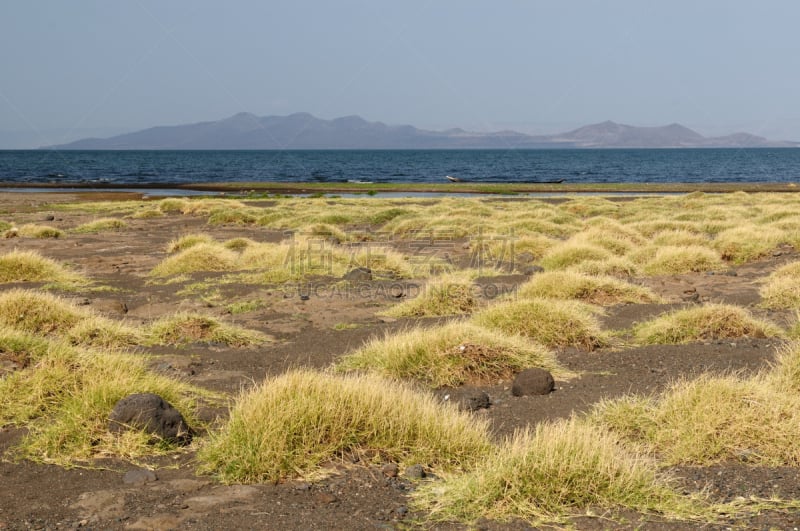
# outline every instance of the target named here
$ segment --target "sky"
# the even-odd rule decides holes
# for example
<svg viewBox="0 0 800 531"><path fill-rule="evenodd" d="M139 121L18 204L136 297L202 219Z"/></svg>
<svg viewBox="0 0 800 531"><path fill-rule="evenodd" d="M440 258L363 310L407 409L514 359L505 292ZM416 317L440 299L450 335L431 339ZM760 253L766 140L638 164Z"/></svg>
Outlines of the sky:
<svg viewBox="0 0 800 531"><path fill-rule="evenodd" d="M773 139L800 140L800 32L800 1L674 0L669 2L650 0L402 0L279 1L133 0L112 3L107 0L3 0L0 10L0 148L38 147L90 136L106 136L153 126L218 120L244 110L260 116L308 112L325 119L355 114L370 120L435 129L455 127L481 131L512 129L529 133L554 133L606 120L635 125L680 123L708 136L745 131Z"/></svg>

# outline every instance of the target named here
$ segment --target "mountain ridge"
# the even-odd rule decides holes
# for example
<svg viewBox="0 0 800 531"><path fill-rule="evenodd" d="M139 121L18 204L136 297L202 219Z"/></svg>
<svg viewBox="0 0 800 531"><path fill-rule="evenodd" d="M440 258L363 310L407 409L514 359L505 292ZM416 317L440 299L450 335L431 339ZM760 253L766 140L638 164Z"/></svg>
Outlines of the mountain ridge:
<svg viewBox="0 0 800 531"><path fill-rule="evenodd" d="M357 115L350 115L328 120L322 119L305 112L299 112L283 116L257 116L251 113L241 112L220 120L178 125L158 126L106 138L86 138L65 144L46 146L40 149L89 150L117 150L296 149L482 149L589 148L674 148L745 147L799 147L800 143L770 140L750 133L739 132L720 137L706 137L680 124L649 127L634 126L608 121L587 125L567 132L549 135L532 135L508 130L482 133L456 128L439 131L420 129L410 125L388 125L380 121L370 122Z"/></svg>

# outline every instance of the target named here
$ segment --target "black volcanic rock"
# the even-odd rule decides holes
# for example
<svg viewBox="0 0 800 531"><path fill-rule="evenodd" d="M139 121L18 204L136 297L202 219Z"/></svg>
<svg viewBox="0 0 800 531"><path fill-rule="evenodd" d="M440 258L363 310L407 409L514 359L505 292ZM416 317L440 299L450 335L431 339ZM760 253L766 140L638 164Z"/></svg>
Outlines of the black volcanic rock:
<svg viewBox="0 0 800 531"><path fill-rule="evenodd" d="M799 144L784 142L771 142L761 137L742 133L716 138L707 138L679 124L656 127L636 127L608 121L583 127L563 134L533 136L513 131L479 133L456 129L441 131L422 130L408 125L392 126L379 122L369 122L358 116L348 116L330 120L319 119L307 113L297 113L286 116L259 117L249 113L239 113L223 120L182 125L157 127L104 139L91 138L48 148L53 149L121 150L130 149L178 150L183 149L451 149L485 148L492 149L645 147L650 148L698 147L790 147Z"/></svg>

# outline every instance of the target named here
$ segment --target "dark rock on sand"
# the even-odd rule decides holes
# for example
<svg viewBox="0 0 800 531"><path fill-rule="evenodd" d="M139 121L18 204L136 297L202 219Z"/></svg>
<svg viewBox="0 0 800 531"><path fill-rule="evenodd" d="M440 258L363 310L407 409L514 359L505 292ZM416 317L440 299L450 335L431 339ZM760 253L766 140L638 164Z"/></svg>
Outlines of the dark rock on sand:
<svg viewBox="0 0 800 531"><path fill-rule="evenodd" d="M554 379L549 371L539 368L530 368L522 371L516 376L512 385L512 393L514 396L545 395L550 393L554 388Z"/></svg>
<svg viewBox="0 0 800 531"><path fill-rule="evenodd" d="M372 272L370 268L362 267L358 267L347 272L342 278L343 280L353 282L361 282L370 281L373 279Z"/></svg>
<svg viewBox="0 0 800 531"><path fill-rule="evenodd" d="M410 466L406 468L404 475L408 478L413 479L422 479L427 476L426 472L423 466L419 464L415 464Z"/></svg>
<svg viewBox="0 0 800 531"><path fill-rule="evenodd" d="M483 390L470 387L462 387L453 389L447 390L445 395L441 398L456 405L459 409L467 411L476 411L480 409L488 409L491 404L491 400L488 394Z"/></svg>
<svg viewBox="0 0 800 531"><path fill-rule="evenodd" d="M109 418L109 431L116 433L131 429L142 430L151 434L156 438L179 444L188 444L192 437L191 430L180 412L158 395L150 393L131 394L117 402L112 411Z"/></svg>

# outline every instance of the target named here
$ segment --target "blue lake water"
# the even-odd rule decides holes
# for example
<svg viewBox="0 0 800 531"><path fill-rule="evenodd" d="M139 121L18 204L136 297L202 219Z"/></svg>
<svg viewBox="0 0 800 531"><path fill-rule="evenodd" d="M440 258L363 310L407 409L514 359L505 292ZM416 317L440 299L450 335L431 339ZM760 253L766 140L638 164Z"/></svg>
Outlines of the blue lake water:
<svg viewBox="0 0 800 531"><path fill-rule="evenodd" d="M498 182L529 182L563 180L568 183L681 182L800 182L800 148L768 149L711 149L449 150L319 150L297 151L50 151L46 150L0 151L0 181L8 183L47 183L51 184L86 183L128 185L163 185L220 182L298 181L313 182L344 182L349 180L410 183L443 182L447 174L465 181Z"/></svg>

